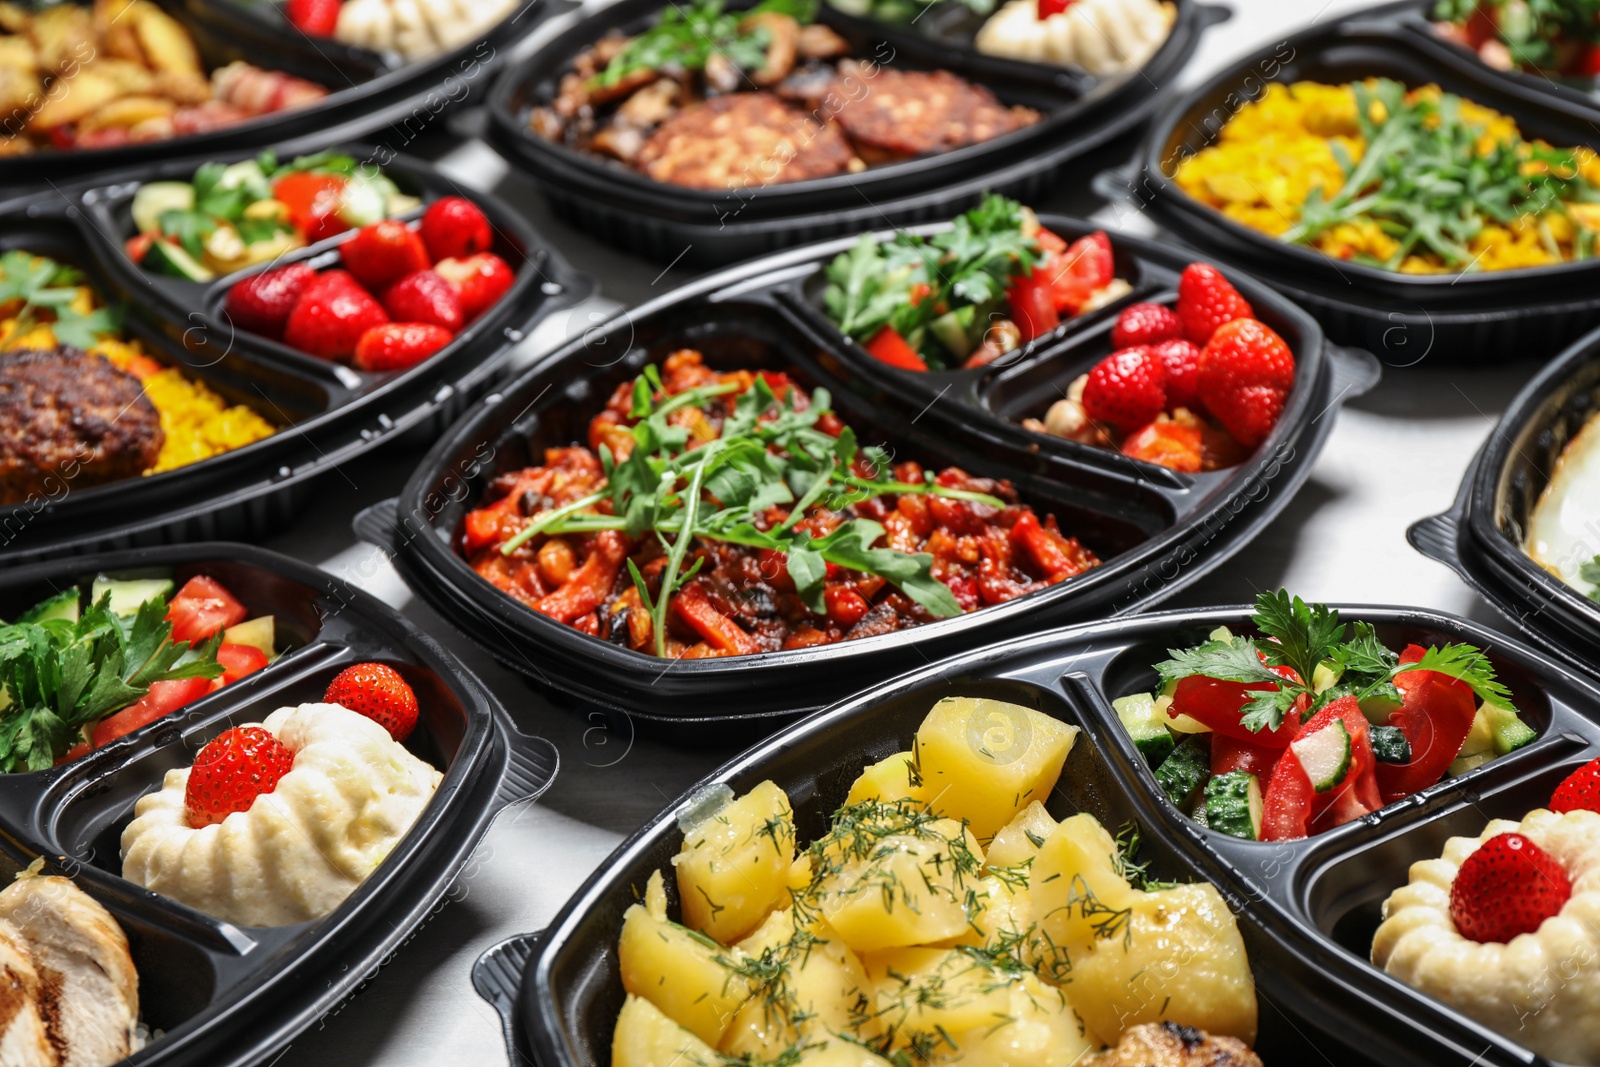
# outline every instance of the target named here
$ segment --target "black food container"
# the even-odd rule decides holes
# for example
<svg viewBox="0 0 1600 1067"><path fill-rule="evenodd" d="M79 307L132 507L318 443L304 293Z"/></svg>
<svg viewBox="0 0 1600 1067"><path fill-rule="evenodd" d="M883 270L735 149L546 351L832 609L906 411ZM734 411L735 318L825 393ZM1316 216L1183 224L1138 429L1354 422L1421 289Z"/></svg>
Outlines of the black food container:
<svg viewBox="0 0 1600 1067"><path fill-rule="evenodd" d="M402 151L440 116L485 94L495 73L512 57L523 38L548 17L573 6L566 0L532 0L477 40L417 62L307 36L291 26L264 0L265 7L233 0L157 0L190 32L207 72L237 60L290 75L327 87L329 94L311 106L274 112L208 133L103 149L46 150L0 159L0 187L20 189L94 173L112 175L184 155L274 147L287 154L366 136L381 130L394 151Z"/></svg>
<svg viewBox="0 0 1600 1067"><path fill-rule="evenodd" d="M927 37L844 14L823 3L817 20L832 27L852 45L852 56L906 69L945 69L994 91L1004 103L1029 105L1043 114L1040 123L991 141L845 175L724 192L692 189L653 181L624 166L544 140L528 128L530 108L550 101L574 56L614 29L634 34L650 25L660 10L659 0L624 0L582 20L499 77L487 101L490 142L538 185L559 211L602 239L655 261L705 267L724 265L805 242L878 227L933 221L974 205L986 191L1033 199L1046 193L1071 161L1145 122L1157 104L1157 87L1167 84L1191 57L1205 29L1228 15L1225 9L1181 0L1172 34L1143 70L1104 80L1073 70L983 56L965 42Z"/></svg>
<svg viewBox="0 0 1600 1067"><path fill-rule="evenodd" d="M260 536L283 529L306 500L315 480L356 457L408 435L429 440L505 373L512 352L542 318L592 293L592 280L576 272L512 209L488 194L471 193L495 227L497 252L517 268L517 282L504 298L440 352L403 373L367 373L302 354L269 339L235 329L221 309L228 288L241 277L294 260L321 268L337 261L337 246L354 234L349 231L267 263L206 283L150 273L127 259L122 244L135 233L130 207L136 189L145 181L189 179L198 161L147 166L111 184L89 183L0 205L0 251L22 249L77 266L106 302L124 306L124 329L151 356L234 403L250 407L279 428L279 433L239 449L160 474L82 488L65 483L0 510L0 559L8 563L63 554L199 539ZM426 200L461 192L443 173L425 163L360 144L343 149L382 168L407 193Z"/></svg>
<svg viewBox="0 0 1600 1067"><path fill-rule="evenodd" d="M1307 476L1340 404L1377 380L1372 357L1326 344L1311 317L1247 276L1233 278L1261 318L1282 334L1297 358L1297 383L1275 431L1247 462L1224 471L1187 476L1110 451L1026 432L1014 420L1037 414L1110 350L1109 330L1119 307L1138 299L1169 299L1187 257L1149 242L1118 237L1118 274L1134 285L1130 295L1035 342L1005 366L916 377L886 368L836 331L815 306L822 270L849 240L800 249L710 277L603 324L481 402L432 449L397 499L357 517L362 536L387 546L403 578L441 614L541 688L621 713L681 738L816 710L864 686L951 653L1049 624L1131 613L1160 601L1237 551L1279 512ZM762 655L666 662L580 633L504 595L476 574L455 547L458 528L496 474L542 462L542 448L586 440L588 424L618 385L683 346L703 350L711 367L791 371L810 387L827 386L840 417L867 444L887 444L899 458L1012 480L1024 501L1096 551L1106 562L1062 584L972 613L868 639ZM1042 224L1069 240L1094 229L1081 221L1045 216Z"/></svg>
<svg viewBox="0 0 1600 1067"><path fill-rule="evenodd" d="M239 1065L261 1063L353 993L435 908L502 806L542 794L557 770L555 747L511 729L502 706L450 653L387 606L316 568L244 544L210 543L10 567L0 578L0 616L10 617L46 596L98 575L169 567L178 581L203 573L224 584L254 615L274 615L282 657L267 667L68 765L0 778L0 863L18 868L43 855L46 873L66 874L109 910L126 932L139 976L143 1022L164 1034L126 1062L144 1065ZM146 890L120 877L119 839L138 797L159 788L166 770L189 765L203 744L230 727L260 721L278 707L320 700L330 680L343 668L370 659L396 667L418 694L422 718L407 747L445 775L417 822L374 873L333 913L315 922L272 928L238 928Z"/></svg>
<svg viewBox="0 0 1600 1067"><path fill-rule="evenodd" d="M615 955L622 914L653 869L667 870L683 839L675 818L692 797L713 784L727 784L737 795L770 778L792 797L801 843L819 834L863 767L904 749L933 703L946 696L988 697L1026 705L1083 728L1047 806L1058 819L1085 810L1111 829L1137 823L1153 873L1164 879L1214 881L1237 915L1256 978L1262 1025L1257 1049L1265 1063L1379 1063L1396 1067L1530 1063L1532 1054L1383 973L1366 961L1379 904L1406 880L1409 863L1438 855L1446 835L1477 835L1490 817L1519 817L1544 803L1561 777L1600 751L1600 729L1591 720L1600 690L1537 651L1457 617L1397 608L1341 607L1345 621L1368 620L1387 645L1468 641L1485 649L1540 739L1520 751L1330 833L1297 842L1249 843L1198 827L1167 801L1110 707L1115 697L1152 690L1165 650L1201 642L1219 624L1247 633L1252 609L1241 607L1172 612L1046 632L968 652L878 685L773 737L714 772L620 846L540 934L503 943L482 957L474 974L479 991L503 1012L515 1050L548 1067L607 1063L613 1023L624 998Z"/></svg>
<svg viewBox="0 0 1600 1067"><path fill-rule="evenodd" d="M1404 31L1387 17L1370 21L1360 14L1297 34L1237 62L1196 89L1179 95L1154 119L1129 168L1101 175L1096 189L1131 210L1146 211L1156 223L1220 263L1273 279L1274 286L1313 313L1334 341L1368 348L1390 365L1478 365L1545 358L1600 320L1600 302L1594 292L1600 261L1590 260L1517 270L1411 275L1336 259L1307 246L1291 245L1231 220L1184 193L1170 177L1181 160L1215 142L1223 126L1244 105L1260 98L1267 84L1312 81L1337 85L1382 76L1413 87L1431 84L1512 117L1523 134L1559 146L1600 146L1596 108L1491 72L1469 52Z"/></svg>
<svg viewBox="0 0 1600 1067"><path fill-rule="evenodd" d="M1600 409L1600 333L1597 329L1575 342L1517 394L1467 469L1456 499L1448 512L1419 521L1408 530L1408 539L1420 552L1451 567L1532 640L1555 650L1588 671L1600 660L1600 606L1533 561L1524 549L1528 522L1566 445ZM1590 530L1594 554L1600 554L1600 533Z"/></svg>

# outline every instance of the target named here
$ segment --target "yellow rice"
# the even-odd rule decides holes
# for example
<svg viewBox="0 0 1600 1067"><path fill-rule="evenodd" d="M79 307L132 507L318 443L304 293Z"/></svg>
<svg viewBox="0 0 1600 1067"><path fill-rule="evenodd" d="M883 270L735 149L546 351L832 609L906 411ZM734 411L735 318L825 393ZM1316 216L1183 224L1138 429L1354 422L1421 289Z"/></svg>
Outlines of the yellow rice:
<svg viewBox="0 0 1600 1067"><path fill-rule="evenodd" d="M1301 206L1314 188L1331 197L1345 181L1331 145L1341 144L1352 162L1359 162L1366 146L1356 121L1356 100L1350 85L1270 83L1260 100L1244 105L1220 132L1217 143L1182 161L1173 178L1189 195L1247 227L1279 237L1300 219ZM1509 225L1488 224L1468 242L1476 270L1501 270L1544 265L1573 258L1576 226L1600 231L1600 205L1568 203L1562 210L1525 214ZM1400 243L1370 220L1359 220L1333 227L1310 240L1309 245L1341 260L1363 255L1387 261ZM1465 121L1482 128L1478 151L1487 153L1499 142L1523 140L1512 118L1462 99L1460 112ZM1405 273L1440 273L1451 269L1431 250L1406 255L1397 269ZM1580 173L1592 183L1600 184L1600 157L1587 147L1574 149ZM1441 95L1437 85L1414 90L1411 95Z"/></svg>

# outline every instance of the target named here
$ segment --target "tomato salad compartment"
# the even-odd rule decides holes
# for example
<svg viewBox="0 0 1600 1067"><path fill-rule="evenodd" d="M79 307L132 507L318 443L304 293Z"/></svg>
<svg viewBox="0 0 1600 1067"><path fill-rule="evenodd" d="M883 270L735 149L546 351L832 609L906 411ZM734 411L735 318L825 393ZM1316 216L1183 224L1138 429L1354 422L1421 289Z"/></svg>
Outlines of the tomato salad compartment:
<svg viewBox="0 0 1600 1067"><path fill-rule="evenodd" d="M1594 481L1595 385L1600 378L1600 333L1591 332L1567 349L1514 397L1496 428L1467 467L1455 501L1447 512L1414 523L1407 536L1417 550L1455 570L1529 638L1584 666L1600 653L1600 607L1594 601L1595 556L1600 550L1583 518Z"/></svg>
<svg viewBox="0 0 1600 1067"><path fill-rule="evenodd" d="M460 263L498 262L499 298L467 322L456 290L439 295L461 315L449 339L428 328L424 347L389 346L382 370L366 372L258 337L225 316L228 295L255 275L224 269L251 256L257 245L308 241L285 262L302 279L339 256L333 244L355 236L314 211L304 236L291 217L248 218L253 200L242 171L263 175L276 161L226 160L200 168L202 198L195 195L196 164L167 164L120 184L80 188L0 204L10 224L0 252L6 255L5 348L29 351L27 374L79 416L111 403L115 421L76 423L103 428L91 440L30 437L28 454L8 456L5 555L12 560L110 546L130 539L171 541L283 528L304 498L308 482L338 463L402 435L438 429L501 374L507 357L542 315L582 297L590 286L511 211L485 195L462 199L434 169L399 157L369 176L357 164L373 150L349 146L285 162L283 180L365 190L350 200L403 210L411 221L385 220L402 229L414 255L425 202L452 224L434 228L435 242L470 234L454 251ZM230 261L210 261L209 239L226 230L237 241ZM270 202L274 212L320 204L313 198ZM49 385L68 366L77 367L66 390ZM212 281L197 281L173 269L180 262ZM38 417L23 392L21 419ZM423 309L405 308L401 323L415 322ZM490 253L476 252L486 232ZM117 507L135 494L137 508Z"/></svg>
<svg viewBox="0 0 1600 1067"><path fill-rule="evenodd" d="M1141 77L1103 82L1059 70L994 60L918 37L888 40L881 25L802 3L701 3L677 10L634 0L583 20L501 79L490 98L491 136L497 148L524 166L551 199L587 228L653 258L679 256L706 265L724 264L813 238L860 230L877 221L923 221L976 204L987 191L1040 191L1068 160L1137 123L1154 103ZM1197 13L1145 71L1175 70L1191 53L1212 11L1188 4ZM667 79L651 65L684 66L684 80ZM863 213L860 193L869 195L875 211Z"/></svg>
<svg viewBox="0 0 1600 1067"><path fill-rule="evenodd" d="M323 572L246 545L202 544L10 567L0 585L0 612L15 620L34 604L45 619L11 624L3 637L9 704L0 714L10 760L24 738L50 745L42 757L0 779L5 864L68 877L110 914L127 939L133 977L107 969L138 992L100 996L96 1016L107 1033L130 999L127 1043L146 1042L140 1063L257 1063L348 993L434 906L504 802L539 793L556 770L555 750L506 726L498 703L447 653L389 609ZM89 711L190 679L205 693L114 737L97 736L127 711L99 720L92 750L51 767L48 759ZM307 832L268 842L246 828L263 819L302 823ZM224 876L242 864L276 871L267 883ZM18 629L32 626L49 637L17 648ZM132 1050L122 1049L71 1061L111 1063ZM374 782L402 767L413 786ZM201 640L186 651L170 641L174 634ZM347 833L358 818L375 834Z"/></svg>
<svg viewBox="0 0 1600 1067"><path fill-rule="evenodd" d="M848 1040L863 1063L913 1048L934 1059L970 1056L990 1038L1046 1059L1159 1036L1165 1024L1194 1026L1191 1042L1243 1040L1266 1062L1295 1062L1315 1048L1331 1062L1344 1063L1410 1043L1414 1052L1384 1062L1427 1063L1410 1023L1368 1006L1323 967L1326 950L1306 957L1280 940L1275 912L1240 891L1227 869L1169 820L1112 735L1117 726L1096 687L1128 641L1175 625L1169 615L1158 627L1149 620L1052 631L954 656L872 689L778 734L709 776L621 846L542 933L491 949L474 972L479 991L500 1008L519 1051L551 1064L656 1062L678 1052L819 1052ZM757 871L736 898L717 879L735 854ZM1000 1012L1015 1025L993 1027L994 1000L1015 985L1037 993ZM1209 947L1180 968L1161 961L1194 935ZM866 1008L848 1013L830 999L835 988L863 990ZM1144 908L1165 908L1167 940L1155 948ZM819 950L801 964L789 955L797 930ZM1056 1014L1075 1014L1084 1025L1053 1031ZM1071 979L1062 985L1050 963L1071 960ZM981 981L997 962L1011 963L1004 980ZM935 948L918 944L947 930L954 935ZM1373 1045L1370 1039L1392 1021L1397 1031ZM1253 1062L1248 1051L1227 1045L1239 1062ZM1053 900L1070 881L1073 903ZM1203 917L1202 897L1220 903Z"/></svg>
<svg viewBox="0 0 1600 1067"><path fill-rule="evenodd" d="M1021 428L998 444L1004 424L979 408L935 402L898 384L906 376L849 347L807 301L828 263L855 242L841 241L778 257L692 285L575 342L504 390L435 447L395 505L374 509L357 521L364 537L394 543L399 567L418 592L534 683L680 730L702 720L757 719L818 706L863 672L886 674L920 656L1042 619L1124 611L1157 598L1249 537L1264 512L1242 501L1265 466L1259 458L1228 470L1187 476L1071 441L1044 457ZM1302 382L1275 433L1300 440L1294 455L1268 459L1276 491L1299 483L1301 458L1321 437L1297 407L1336 378L1358 390L1371 373L1361 359L1325 352L1308 320L1247 281L1244 285L1306 351ZM774 679L754 696L747 680L752 669ZM467 488L444 495L442 479L464 473ZM1084 224L1049 219L1052 229L1078 237ZM675 537L686 521L696 531L695 548ZM1163 560L1186 560L1157 579Z"/></svg>
<svg viewBox="0 0 1600 1067"><path fill-rule="evenodd" d="M1507 352L1543 352L1563 345L1594 322L1595 308L1586 280L1593 271L1594 139L1586 105L1512 85L1448 49L1428 48L1388 22L1355 15L1242 60L1171 106L1156 120L1127 172L1104 179L1104 191L1147 203L1158 222L1227 268L1232 265L1265 276L1317 315L1332 337L1407 363L1426 358L1480 363L1504 361ZM1464 194L1456 185L1415 182L1416 174L1454 174L1469 161L1483 179ZM1273 184L1261 180L1267 169L1282 177Z"/></svg>

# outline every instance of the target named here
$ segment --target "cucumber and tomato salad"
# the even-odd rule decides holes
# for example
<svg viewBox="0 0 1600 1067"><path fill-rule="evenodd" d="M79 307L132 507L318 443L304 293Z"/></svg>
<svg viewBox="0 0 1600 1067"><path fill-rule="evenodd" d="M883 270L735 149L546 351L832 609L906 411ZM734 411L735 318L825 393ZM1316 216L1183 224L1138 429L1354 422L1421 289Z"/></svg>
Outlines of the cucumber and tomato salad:
<svg viewBox="0 0 1600 1067"><path fill-rule="evenodd" d="M1162 682L1159 693L1124 696L1112 702L1120 720L1169 800L1187 815L1215 830L1251 840L1294 840L1332 829L1528 744L1536 735L1512 706L1509 693L1480 649L1460 643L1431 648L1411 645L1398 653L1382 644L1368 624L1344 625L1334 610L1279 592L1259 595L1252 621L1262 637L1237 636L1222 627L1197 647L1170 650L1170 659L1155 665Z"/></svg>
<svg viewBox="0 0 1600 1067"><path fill-rule="evenodd" d="M1013 200L991 195L983 204L954 220L951 229L927 238L902 231L886 242L867 234L848 252L838 255L827 269L823 303L832 322L881 362L910 371L981 366L1056 328L1061 322L1099 306L1126 289L1117 285L1111 244L1106 234L1098 231L1071 243L1042 227L1030 209Z"/></svg>
<svg viewBox="0 0 1600 1067"><path fill-rule="evenodd" d="M179 589L169 575L99 576L86 589L73 586L33 606L9 624L0 623L0 771L8 773L43 769L78 758L264 667L277 656L274 616L249 617L245 606L220 583L205 575L192 576Z"/></svg>

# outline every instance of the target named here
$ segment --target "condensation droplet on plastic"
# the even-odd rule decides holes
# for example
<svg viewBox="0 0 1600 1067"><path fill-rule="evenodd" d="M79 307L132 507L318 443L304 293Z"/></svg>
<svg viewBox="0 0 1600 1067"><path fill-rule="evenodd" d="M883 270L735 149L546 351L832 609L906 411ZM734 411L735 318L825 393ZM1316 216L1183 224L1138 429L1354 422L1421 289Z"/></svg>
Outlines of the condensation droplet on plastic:
<svg viewBox="0 0 1600 1067"><path fill-rule="evenodd" d="M551 281L547 281L541 284L541 292L546 295L550 296L554 296L563 292L564 288L561 284Z"/></svg>
<svg viewBox="0 0 1600 1067"><path fill-rule="evenodd" d="M507 328L504 332L504 336L513 343L519 342L524 338L525 334L520 330L513 328Z"/></svg>

